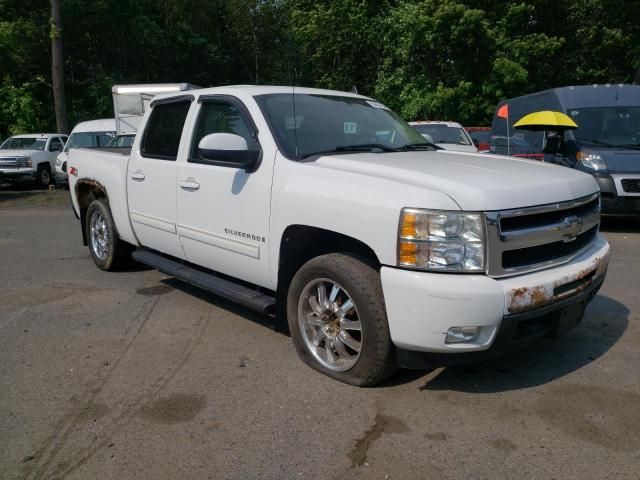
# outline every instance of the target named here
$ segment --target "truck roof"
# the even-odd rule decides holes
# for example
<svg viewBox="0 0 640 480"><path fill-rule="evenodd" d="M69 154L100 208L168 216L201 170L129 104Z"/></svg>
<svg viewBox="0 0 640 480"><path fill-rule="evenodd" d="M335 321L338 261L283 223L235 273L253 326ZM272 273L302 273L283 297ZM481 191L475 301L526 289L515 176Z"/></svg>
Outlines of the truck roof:
<svg viewBox="0 0 640 480"><path fill-rule="evenodd" d="M584 108L618 106L622 107L635 106L640 105L640 85L620 84L599 84L590 85L568 86L545 90L522 96L503 100L499 102L498 107L516 100L533 99L537 97L545 96L551 93L557 98L563 108Z"/></svg>
<svg viewBox="0 0 640 480"><path fill-rule="evenodd" d="M636 106L640 105L640 85L627 85L623 84L611 85L608 84L604 85L589 85L558 88L553 89L560 100L561 104L569 108L579 107L584 108L604 106Z"/></svg>
<svg viewBox="0 0 640 480"><path fill-rule="evenodd" d="M54 133L34 133L30 134L24 134L14 135L10 137L13 138L34 138L32 137L48 138L54 136L67 136L66 134Z"/></svg>
<svg viewBox="0 0 640 480"><path fill-rule="evenodd" d="M267 94L306 94L325 95L353 97L371 100L371 98L350 92L343 92L332 90L293 86L269 86L247 85L232 85L230 86L224 86L198 89L196 90L176 92L165 94L159 94L154 97L154 101L159 99L168 98L190 94L197 96L219 94L238 94L251 96L255 96Z"/></svg>

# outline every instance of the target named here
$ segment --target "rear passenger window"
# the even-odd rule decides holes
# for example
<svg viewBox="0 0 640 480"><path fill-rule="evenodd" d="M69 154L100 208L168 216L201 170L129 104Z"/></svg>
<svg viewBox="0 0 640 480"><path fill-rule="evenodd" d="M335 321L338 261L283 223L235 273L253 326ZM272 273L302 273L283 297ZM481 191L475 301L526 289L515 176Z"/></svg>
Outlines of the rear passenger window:
<svg viewBox="0 0 640 480"><path fill-rule="evenodd" d="M238 135L242 137L246 140L249 149L257 148L256 142L252 131L238 107L225 101L207 101L202 104L199 114L193 137L191 148L190 161L197 161L199 157L198 152L198 145L204 136L214 133L228 133Z"/></svg>
<svg viewBox="0 0 640 480"><path fill-rule="evenodd" d="M183 128L191 103L190 101L177 101L175 102L158 104L154 106L149 118L143 137L141 149L141 156L146 157L168 160L176 160Z"/></svg>

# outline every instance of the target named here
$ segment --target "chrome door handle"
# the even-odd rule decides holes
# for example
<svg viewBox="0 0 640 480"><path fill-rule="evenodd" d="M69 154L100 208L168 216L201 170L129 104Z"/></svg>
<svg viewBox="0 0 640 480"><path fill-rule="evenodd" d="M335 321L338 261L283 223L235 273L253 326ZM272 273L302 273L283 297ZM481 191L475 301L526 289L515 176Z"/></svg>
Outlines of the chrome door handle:
<svg viewBox="0 0 640 480"><path fill-rule="evenodd" d="M190 177L189 178L185 180L180 180L179 185L182 189L192 191L198 190L200 188L200 184L196 182L194 178Z"/></svg>
<svg viewBox="0 0 640 480"><path fill-rule="evenodd" d="M137 170L131 174L130 178L137 181L144 181L146 177L144 173L142 171L138 170Z"/></svg>

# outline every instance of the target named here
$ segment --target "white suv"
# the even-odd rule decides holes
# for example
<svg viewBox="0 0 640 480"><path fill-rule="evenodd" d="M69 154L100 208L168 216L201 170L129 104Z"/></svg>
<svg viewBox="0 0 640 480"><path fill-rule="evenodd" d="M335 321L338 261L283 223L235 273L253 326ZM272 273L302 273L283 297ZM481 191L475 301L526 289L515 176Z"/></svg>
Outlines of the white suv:
<svg viewBox="0 0 640 480"><path fill-rule="evenodd" d="M71 148L96 148L105 147L112 141L115 136L116 124L115 119L104 119L94 120L78 123L73 129L65 146L63 151L57 157L55 167L56 181L67 183L67 165L68 153Z"/></svg>

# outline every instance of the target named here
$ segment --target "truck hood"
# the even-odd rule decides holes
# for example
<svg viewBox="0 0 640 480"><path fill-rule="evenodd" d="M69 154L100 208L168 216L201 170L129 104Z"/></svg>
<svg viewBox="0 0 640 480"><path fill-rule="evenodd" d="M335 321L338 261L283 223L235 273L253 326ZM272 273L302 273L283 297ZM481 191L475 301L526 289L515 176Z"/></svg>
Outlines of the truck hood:
<svg viewBox="0 0 640 480"><path fill-rule="evenodd" d="M490 211L533 206L564 201L582 197L598 191L598 186L592 176L572 169L536 161L489 154L475 154L441 150L434 151L387 153L366 153L323 156L315 161L316 166L380 178L399 183L407 184L441 192L452 198L462 210L475 211ZM406 205L412 207L430 207L427 205Z"/></svg>
<svg viewBox="0 0 640 480"><path fill-rule="evenodd" d="M0 158L7 157L23 157L30 156L42 151L38 150L12 150L6 149L8 150L0 150Z"/></svg>
<svg viewBox="0 0 640 480"><path fill-rule="evenodd" d="M585 148L585 149L601 155L607 165L608 171L612 173L640 173L640 150L619 148L615 149L601 149Z"/></svg>

